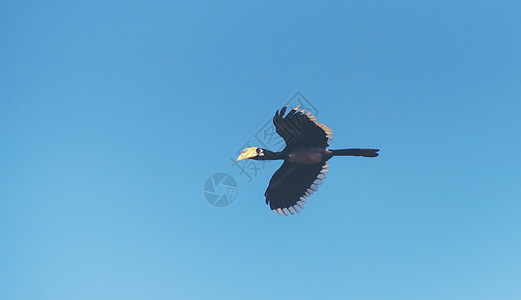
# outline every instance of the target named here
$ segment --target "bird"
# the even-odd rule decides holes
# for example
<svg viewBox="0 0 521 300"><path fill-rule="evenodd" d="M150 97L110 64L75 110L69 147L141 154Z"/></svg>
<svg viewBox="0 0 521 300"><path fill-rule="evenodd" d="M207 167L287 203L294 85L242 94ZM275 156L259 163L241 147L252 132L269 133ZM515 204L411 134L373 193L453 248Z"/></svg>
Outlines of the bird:
<svg viewBox="0 0 521 300"><path fill-rule="evenodd" d="M286 146L282 151L276 152L256 147L250 147L243 150L236 161L247 159L260 160L283 160L281 167L274 173L264 194L266 203L272 211L284 216L293 215L303 210L308 197L318 190L318 186L322 184L329 167L328 161L335 156L347 156L378 157L380 149L355 148L333 150L327 149L334 134L330 128L318 122L314 116L297 106L291 109L286 116L287 105L276 111L273 121L277 134L284 139Z"/></svg>

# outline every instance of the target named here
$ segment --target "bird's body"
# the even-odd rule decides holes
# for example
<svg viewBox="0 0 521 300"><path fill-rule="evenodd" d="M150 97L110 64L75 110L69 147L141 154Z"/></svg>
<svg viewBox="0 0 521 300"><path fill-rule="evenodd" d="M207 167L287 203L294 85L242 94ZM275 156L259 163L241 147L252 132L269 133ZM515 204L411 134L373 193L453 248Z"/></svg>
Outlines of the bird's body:
<svg viewBox="0 0 521 300"><path fill-rule="evenodd" d="M304 110L298 111L298 105L285 116L286 107L276 113L273 120L277 133L286 141L286 147L280 152L274 152L264 149L253 147L244 149L237 160L247 159L264 160L284 160L283 164L274 174L265 193L267 203L273 211L286 215L298 212L303 208L307 197L317 190L328 171L328 160L335 156L355 156L374 157L378 156L378 149L348 149L332 150L326 149L334 133L326 126L317 122L315 118L308 113L304 115Z"/></svg>
<svg viewBox="0 0 521 300"><path fill-rule="evenodd" d="M301 147L294 150L288 154L288 160L293 163L302 164L309 164L318 163L323 161L327 161L331 156L330 153L332 152L325 148L313 147Z"/></svg>

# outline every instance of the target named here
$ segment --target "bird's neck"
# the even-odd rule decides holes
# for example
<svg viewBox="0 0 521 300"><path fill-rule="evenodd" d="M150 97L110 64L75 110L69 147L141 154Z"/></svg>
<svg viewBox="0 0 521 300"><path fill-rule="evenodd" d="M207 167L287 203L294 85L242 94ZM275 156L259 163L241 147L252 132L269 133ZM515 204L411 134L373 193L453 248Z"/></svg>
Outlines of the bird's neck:
<svg viewBox="0 0 521 300"><path fill-rule="evenodd" d="M263 155L262 160L274 160L283 159L285 158L283 152L274 152L269 150L263 149L264 157Z"/></svg>

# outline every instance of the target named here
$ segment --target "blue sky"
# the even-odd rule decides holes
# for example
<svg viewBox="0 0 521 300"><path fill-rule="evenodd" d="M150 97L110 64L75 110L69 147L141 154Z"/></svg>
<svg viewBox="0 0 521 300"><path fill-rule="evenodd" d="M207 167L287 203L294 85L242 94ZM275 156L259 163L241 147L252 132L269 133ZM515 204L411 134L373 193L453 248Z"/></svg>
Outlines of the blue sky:
<svg viewBox="0 0 521 300"><path fill-rule="evenodd" d="M340 1L336 2L264 1L207 2L137 1L5 1L0 4L0 232L0 299L519 299L521 275L521 123L521 22L519 1ZM299 216L281 217L270 212L262 197L270 177L281 163L271 162L250 182L231 165L230 158L299 90L319 111L318 119L336 132L331 148L376 147L383 150L377 159L346 157L332 159L327 179ZM218 171L231 174L240 186L237 199L225 208L214 208L204 200L202 188L207 178Z"/></svg>

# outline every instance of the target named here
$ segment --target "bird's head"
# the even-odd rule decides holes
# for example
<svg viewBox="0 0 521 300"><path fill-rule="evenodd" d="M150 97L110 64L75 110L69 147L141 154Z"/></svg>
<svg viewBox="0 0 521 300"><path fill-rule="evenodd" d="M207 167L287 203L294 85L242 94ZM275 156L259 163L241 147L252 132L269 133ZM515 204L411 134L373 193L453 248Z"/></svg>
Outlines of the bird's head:
<svg viewBox="0 0 521 300"><path fill-rule="evenodd" d="M237 160L238 161L245 159L251 159L262 160L264 157L264 149L259 148L255 147L251 147L243 150Z"/></svg>

